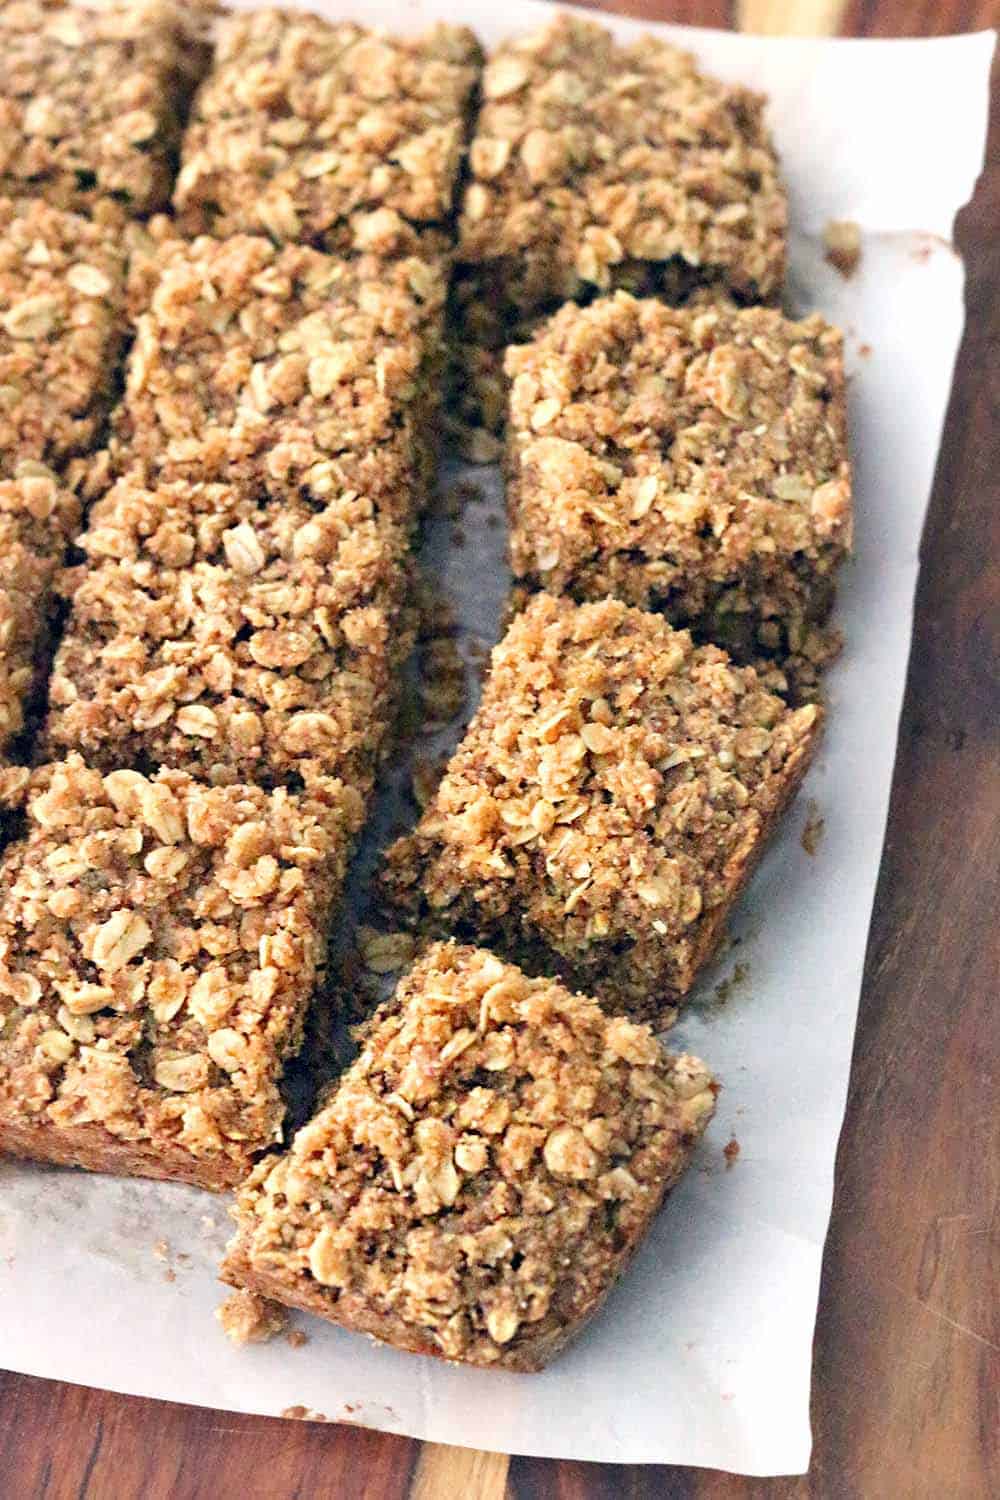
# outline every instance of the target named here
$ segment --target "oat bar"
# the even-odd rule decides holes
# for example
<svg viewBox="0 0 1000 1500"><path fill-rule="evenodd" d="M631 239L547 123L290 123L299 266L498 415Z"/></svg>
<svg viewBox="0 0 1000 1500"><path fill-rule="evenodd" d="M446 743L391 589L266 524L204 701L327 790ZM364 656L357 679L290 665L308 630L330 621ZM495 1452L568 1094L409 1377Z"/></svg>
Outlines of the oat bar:
<svg viewBox="0 0 1000 1500"><path fill-rule="evenodd" d="M121 480L93 507L80 544L88 560L66 578L71 611L52 671L47 739L51 755L76 748L100 768L168 766L211 781L301 785L320 776L337 776L366 796L389 719L405 636L400 620L407 577L407 538L398 526L380 517L370 501L349 491L332 494L325 504L270 496L251 485L173 483L146 490L134 477Z"/></svg>
<svg viewBox="0 0 1000 1500"><path fill-rule="evenodd" d="M63 561L66 547L79 526L80 503L40 462L25 460L13 479L0 479L0 766L9 756L33 713L48 667L54 608L53 580Z"/></svg>
<svg viewBox="0 0 1000 1500"><path fill-rule="evenodd" d="M691 56L648 35L623 46L598 24L562 13L538 32L503 43L490 59L483 77L483 101L470 151L471 178L463 197L458 260L484 269L484 281L521 309L637 282L650 291L661 273L672 279L679 273L694 283L716 281L748 300L767 299L780 291L785 265L786 202L764 117L764 97L700 74Z"/></svg>
<svg viewBox="0 0 1000 1500"><path fill-rule="evenodd" d="M81 216L56 209L43 202L0 198L0 477L11 477L25 459L60 467L92 445L104 422L115 391L117 360L124 332L123 303L124 269L121 256L99 228Z"/></svg>
<svg viewBox="0 0 1000 1500"><path fill-rule="evenodd" d="M300 12L267 9L228 17L220 27L213 69L201 88L185 138L175 203L186 230L224 235L240 231L266 232L277 240L323 244L328 233L360 211L385 207L418 224L442 222L449 217L479 56L474 37L466 28L441 24L417 38L396 38L349 23L334 23Z"/></svg>
<svg viewBox="0 0 1000 1500"><path fill-rule="evenodd" d="M715 1084L697 1058L666 1055L647 1027L604 1015L595 1002L548 979L533 979L485 951L440 943L431 948L401 982L389 1012L367 1031L363 1051L322 1110L298 1132L288 1153L257 1168L239 1195L238 1232L224 1264L223 1279L408 1350L482 1366L534 1371L544 1366L599 1308L649 1227L668 1188L680 1177L714 1109Z"/></svg>
<svg viewBox="0 0 1000 1500"><path fill-rule="evenodd" d="M655 608L746 661L764 653L808 655L822 644L820 627L832 604L834 574L851 545L852 510L841 333L817 315L795 322L773 310L700 307L682 311L620 293L583 309L570 305L556 313L529 344L510 349L506 365L511 387L507 458L512 567L518 579L581 599L613 594L635 605Z"/></svg>
<svg viewBox="0 0 1000 1500"><path fill-rule="evenodd" d="M243 1178L255 1154L278 1139L284 1110L279 1088L284 1061L299 1045L306 1008L323 958L326 927L360 809L355 795L331 786L322 807L288 793L245 786L210 788L177 771L148 778L128 769L102 775L75 756L34 773L23 838L8 847L0 867L0 1151L102 1171L172 1179L220 1189Z"/></svg>
<svg viewBox="0 0 1000 1500"><path fill-rule="evenodd" d="M138 324L128 366L125 396L115 415L112 450L119 472L139 465L154 483L188 480L260 481L275 493L298 494L304 486L319 499L349 488L370 496L397 518L412 518L428 481L434 431L426 419L437 399L430 386L439 357L446 274L440 262L409 254L388 261L374 252L338 257L300 246L277 248L264 237L239 235L223 240L202 236L190 244L168 239L160 249L160 275ZM138 297L151 279L147 266L139 279Z"/></svg>
<svg viewBox="0 0 1000 1500"><path fill-rule="evenodd" d="M197 28L207 6L166 0L142 0L129 4L66 4L59 0L15 0L0 7L0 191L39 195L60 207L85 210L116 203L128 215L143 215L168 204L183 112L195 81L209 58Z"/></svg>
<svg viewBox="0 0 1000 1500"><path fill-rule="evenodd" d="M792 710L761 686L753 668L738 668L715 646L695 648L688 632L674 630L664 619L611 600L581 605L541 593L533 598L494 651L482 702L414 833L391 846L383 879L388 896L410 920L435 932L478 937L542 969L555 967L613 1008L666 1023L721 939L723 922L810 763L821 716L815 704Z"/></svg>

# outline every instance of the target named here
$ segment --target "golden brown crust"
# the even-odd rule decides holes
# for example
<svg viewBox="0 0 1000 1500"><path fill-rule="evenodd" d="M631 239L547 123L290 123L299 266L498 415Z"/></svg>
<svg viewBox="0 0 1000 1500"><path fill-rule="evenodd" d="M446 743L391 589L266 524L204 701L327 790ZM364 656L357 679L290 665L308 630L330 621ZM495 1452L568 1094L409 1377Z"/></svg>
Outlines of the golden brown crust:
<svg viewBox="0 0 1000 1500"><path fill-rule="evenodd" d="M737 667L716 647L698 647L662 619L610 599L582 606L543 594L534 596L495 651L479 709L414 833L390 848L383 879L389 898L417 925L493 940L537 967L556 964L612 1007L667 1022L721 936L724 919L810 762L822 716L813 704L794 711L762 687L753 669Z"/></svg>
<svg viewBox="0 0 1000 1500"><path fill-rule="evenodd" d="M718 279L748 299L765 299L779 292L784 273L787 208L773 147L763 121L763 97L699 74L690 55L649 36L622 46L595 23L562 12L538 32L506 42L491 56L483 77L484 101L470 150L471 181L465 191L460 222L459 260L491 265L508 298L522 308L535 308L591 290L629 284L638 268L682 262L701 280Z"/></svg>
<svg viewBox="0 0 1000 1500"><path fill-rule="evenodd" d="M654 608L748 660L766 653L809 653L809 638L831 607L834 571L850 549L852 522L842 335L817 315L796 322L771 309L706 306L680 310L620 293L584 308L565 307L541 327L531 342L510 350L505 363L511 386L507 458L512 565L517 578L582 599L615 595L636 606Z"/></svg>
<svg viewBox="0 0 1000 1500"><path fill-rule="evenodd" d="M75 747L99 767L168 765L219 784L245 780L273 786L335 775L366 797L389 722L405 633L399 625L408 573L406 535L367 500L350 492L333 495L325 504L269 496L251 485L173 483L149 490L127 477L94 506L80 544L88 561L63 579L72 610L53 667L45 747L55 755Z"/></svg>
<svg viewBox="0 0 1000 1500"><path fill-rule="evenodd" d="M213 1187L238 1180L255 1154L276 1140L284 1110L278 1087L285 1059L299 1044L306 1007L324 955L326 925L360 818L360 799L336 782L301 797L244 786L210 788L179 772L162 771L152 778L121 769L103 777L75 756L35 772L29 789L25 833L4 852L0 877L0 1145L102 1169L175 1177Z"/></svg>
<svg viewBox="0 0 1000 1500"><path fill-rule="evenodd" d="M203 236L190 243L168 238L150 250L159 273L145 310L141 313L128 365L125 398L115 413L112 449L119 471L142 465L151 482L217 479L261 482L272 492L296 495L303 486L321 500L343 489L360 490L401 520L413 518L426 474L428 380L440 348L446 277L443 261L409 253L391 259L373 251L344 258L297 246L278 248L262 237L238 235L224 241ZM154 278L148 260L133 266L132 300L142 306Z"/></svg>
<svg viewBox="0 0 1000 1500"><path fill-rule="evenodd" d="M124 267L120 252L99 227L75 213L68 213L37 200L0 199L0 476L11 477L19 463L32 459L58 467L92 446L107 416L115 387L116 364L124 333Z"/></svg>
<svg viewBox="0 0 1000 1500"><path fill-rule="evenodd" d="M299 1132L285 1156L260 1163L239 1196L239 1231L223 1266L223 1279L409 1350L478 1365L518 1370L539 1370L599 1307L648 1229L666 1191L682 1173L714 1107L715 1085L698 1059L665 1055L648 1028L605 1015L595 1002L546 979L532 979L483 950L436 944L401 982L388 1011L365 1031L362 1053L318 1114Z"/></svg>
<svg viewBox="0 0 1000 1500"><path fill-rule="evenodd" d="M478 46L468 29L440 24L418 38L396 38L349 23L335 23L301 12L268 9L229 16L219 28L214 64L197 97L185 140L174 200L186 233L266 232L278 241L316 243L357 213L384 207L415 223L443 222L450 213L479 56Z"/></svg>
<svg viewBox="0 0 1000 1500"><path fill-rule="evenodd" d="M157 0L126 4L76 5L57 0L16 0L0 8L0 187L1 191L41 195L56 206L88 211L110 201L130 215L150 213L168 202L183 113L193 85L208 59L196 24L206 5Z"/></svg>

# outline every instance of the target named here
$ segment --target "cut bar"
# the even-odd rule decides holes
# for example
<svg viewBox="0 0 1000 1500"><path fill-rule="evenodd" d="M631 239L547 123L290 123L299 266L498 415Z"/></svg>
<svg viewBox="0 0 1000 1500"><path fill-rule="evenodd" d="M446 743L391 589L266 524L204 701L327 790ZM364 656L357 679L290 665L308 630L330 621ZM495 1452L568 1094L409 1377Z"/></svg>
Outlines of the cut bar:
<svg viewBox="0 0 1000 1500"><path fill-rule="evenodd" d="M94 506L80 544L88 560L67 577L72 609L53 668L47 736L49 754L76 748L100 768L168 766L217 783L301 784L333 774L367 796L390 715L407 632L399 624L408 574L406 534L352 491L332 494L325 503L274 497L252 485L172 483L150 490L126 477Z"/></svg>
<svg viewBox="0 0 1000 1500"><path fill-rule="evenodd" d="M319 499L350 489L366 494L399 519L411 520L429 481L434 425L429 419L438 399L434 377L440 356L446 276L442 261L404 254L390 261L372 252L340 257L297 246L276 247L264 237L239 235L223 241L203 236L189 244L169 239L158 250L159 276L138 322L123 401L114 415L113 457L119 472L140 465L152 483L179 480L265 483L271 492L298 495L304 486ZM154 277L145 260L133 292L141 301Z"/></svg>
<svg viewBox="0 0 1000 1500"><path fill-rule="evenodd" d="M533 598L494 651L482 702L415 831L390 848L383 878L388 896L408 920L429 930L493 942L536 969L554 967L613 1008L666 1023L721 939L725 919L810 763L822 715L814 704L794 710L763 689L753 668L738 668L715 646L694 648L689 633L613 599L581 605L541 593Z"/></svg>
<svg viewBox="0 0 1000 1500"><path fill-rule="evenodd" d="M852 500L847 441L842 335L817 315L795 322L768 308L678 308L620 293L582 308L568 304L543 325L531 342L509 350L506 367L511 384L507 460L512 570L525 583L585 600L612 594L632 604L659 610L746 661L763 654L813 656L822 646L820 627L832 604L834 574L851 545Z"/></svg>
<svg viewBox="0 0 1000 1500"><path fill-rule="evenodd" d="M279 1087L284 1061L299 1045L304 1016L323 957L327 920L361 810L355 794L328 784L323 802L246 786L208 788L180 772L162 772L150 779L123 769L104 777L75 757L36 771L29 791L24 837L9 845L0 864L0 1151L102 1171L180 1180L219 1190L243 1178L255 1154L278 1139L284 1111Z"/></svg>
<svg viewBox="0 0 1000 1500"><path fill-rule="evenodd" d="M11 478L25 459L61 467L70 459L87 451L100 433L112 401L116 383L116 364L124 333L124 271L122 257L100 228L81 216L56 209L43 202L0 198L0 477Z"/></svg>
<svg viewBox="0 0 1000 1500"><path fill-rule="evenodd" d="M129 4L66 4L56 0L15 0L0 7L0 191L37 195L58 206L80 210L112 209L112 216L148 214L168 204L183 115L193 87L209 57L198 31L210 7L201 1L143 0Z"/></svg>
<svg viewBox="0 0 1000 1500"><path fill-rule="evenodd" d="M328 235L359 212L386 207L415 224L439 223L449 219L478 67L478 46L468 29L441 24L417 38L396 38L349 23L334 23L300 12L269 9L226 17L220 26L213 69L199 92L184 143L175 201L184 229L194 233L266 232L278 241L324 244Z"/></svg>
<svg viewBox="0 0 1000 1500"><path fill-rule="evenodd" d="M431 948L401 982L391 1006L364 1034L364 1049L324 1107L297 1135L285 1156L259 1165L239 1195L238 1232L224 1264L223 1279L407 1350L476 1365L526 1371L541 1369L599 1308L644 1236L670 1186L681 1176L714 1108L715 1084L697 1058L666 1055L647 1027L604 1015L596 1002L547 979L533 979L485 951L442 943Z"/></svg>

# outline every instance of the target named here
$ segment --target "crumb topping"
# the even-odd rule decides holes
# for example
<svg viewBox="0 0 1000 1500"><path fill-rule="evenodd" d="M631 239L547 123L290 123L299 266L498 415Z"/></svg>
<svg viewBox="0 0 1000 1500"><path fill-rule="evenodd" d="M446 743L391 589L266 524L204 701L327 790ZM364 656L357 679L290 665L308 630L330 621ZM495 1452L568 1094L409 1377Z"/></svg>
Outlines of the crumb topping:
<svg viewBox="0 0 1000 1500"><path fill-rule="evenodd" d="M647 1027L604 1015L596 1003L549 980L533 979L482 950L439 944L431 948L399 985L389 1012L366 1033L364 1050L327 1103L276 1163L261 1164L240 1195L241 1251L251 1272L262 1270L276 1287L309 1286L331 1318L403 1345L474 1363L536 1368L596 1308L645 1231L669 1185L680 1175L714 1108L714 1084L698 1059L666 1055Z"/></svg>
<svg viewBox="0 0 1000 1500"><path fill-rule="evenodd" d="M721 936L721 919L741 887L772 824L808 766L821 717L814 704L794 711L761 687L754 669L735 667L717 647L694 647L689 633L614 600L583 605L541 594L534 597L495 649L481 704L414 832L391 847L383 879L389 896L412 920L449 931L476 933L512 947L540 938L548 962L565 960L574 976L611 1003L654 1015L690 988L696 970Z"/></svg>
<svg viewBox="0 0 1000 1500"><path fill-rule="evenodd" d="M174 202L187 228L224 234L264 231L279 241L320 241L330 229L360 211L386 207L417 223L442 221L450 212L479 54L474 37L466 28L441 24L417 38L396 38L349 23L336 24L301 12L269 9L226 17L219 29L213 69L201 88L185 138Z"/></svg>
<svg viewBox="0 0 1000 1500"><path fill-rule="evenodd" d="M764 97L700 74L691 56L648 35L622 46L599 24L561 13L539 31L504 42L490 58L481 82L484 99L470 151L471 178L461 205L459 259L465 262L503 261L510 292L523 306L575 295L582 285L607 290L638 263L682 261L704 278L719 274L731 289L756 300L777 294L784 275L787 209L774 152L764 121Z"/></svg>
<svg viewBox="0 0 1000 1500"><path fill-rule="evenodd" d="M239 1181L252 1153L276 1140L284 1110L278 1088L284 1058L298 1046L306 1005L323 955L327 917L360 816L359 799L338 783L327 784L321 800L245 786L210 788L181 772L163 771L150 778L126 769L103 776L75 756L36 771L30 786L25 836L6 848L0 873L0 1120L44 1126L71 1136L76 1127L98 1126L117 1140L146 1147L154 1157L174 1151L208 1163L228 1162L228 1181Z"/></svg>
<svg viewBox="0 0 1000 1500"><path fill-rule="evenodd" d="M51 749L77 748L106 771L118 765L167 765L216 782L253 781L270 784L335 775L366 795L391 710L397 669L407 642L398 622L407 580L406 537L394 524L378 516L370 501L349 491L315 504L271 497L250 485L173 483L149 491L133 477L119 481L94 507L80 543L88 561L68 574L63 585L73 607L53 668L47 736Z"/></svg>
<svg viewBox="0 0 1000 1500"><path fill-rule="evenodd" d="M93 446L112 400L116 362L123 335L122 307L124 270L120 253L97 226L82 217L53 207L41 201L0 198L0 475L9 477L23 459L58 465Z"/></svg>

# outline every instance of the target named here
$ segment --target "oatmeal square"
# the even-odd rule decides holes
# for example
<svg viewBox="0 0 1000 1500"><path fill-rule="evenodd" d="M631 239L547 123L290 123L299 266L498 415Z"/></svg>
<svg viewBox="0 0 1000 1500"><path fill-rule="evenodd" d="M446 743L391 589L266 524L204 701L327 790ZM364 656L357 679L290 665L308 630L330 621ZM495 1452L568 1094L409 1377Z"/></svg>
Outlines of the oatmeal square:
<svg viewBox="0 0 1000 1500"><path fill-rule="evenodd" d="M367 1030L362 1053L321 1111L299 1131L286 1155L259 1165L239 1196L238 1232L224 1264L223 1279L411 1351L482 1366L535 1371L547 1363L598 1309L640 1244L668 1189L679 1179L714 1109L716 1085L697 1058L665 1054L648 1027L605 1015L596 1002L549 979L533 979L483 950L437 943L401 981L389 1010Z"/></svg>
<svg viewBox="0 0 1000 1500"><path fill-rule="evenodd" d="M198 94L184 141L175 204L186 230L227 235L238 231L265 232L277 240L323 244L327 235L359 212L386 207L415 224L440 223L449 218L478 67L479 48L467 28L441 24L417 38L397 38L350 23L335 23L301 12L267 9L228 17L220 26L213 68Z"/></svg>
<svg viewBox="0 0 1000 1500"><path fill-rule="evenodd" d="M128 215L145 215L168 204L184 109L193 87L209 56L198 31L208 5L155 0L93 6L49 0L15 0L0 7L0 191L37 195L60 207L85 210L116 204Z"/></svg>
<svg viewBox="0 0 1000 1500"><path fill-rule="evenodd" d="M694 647L689 633L613 599L583 605L539 593L495 649L481 704L414 832L390 848L383 877L387 896L410 921L431 931L494 943L537 970L556 968L611 1007L666 1025L721 939L725 919L810 763L822 715L814 704L794 710L762 687L753 668L738 668L715 646Z"/></svg>
<svg viewBox="0 0 1000 1500"><path fill-rule="evenodd" d="M406 535L360 495L338 491L326 503L276 498L249 485L175 483L147 489L133 477L120 480L93 508L79 545L88 557L64 584L72 607L52 672L47 740L53 756L73 747L102 769L164 765L212 781L300 785L333 775L367 796L393 707L398 671L409 640L401 617L408 574Z"/></svg>
<svg viewBox="0 0 1000 1500"><path fill-rule="evenodd" d="M327 922L361 812L355 794L328 785L324 802L243 785L209 788L182 772L164 771L150 778L126 769L103 775L74 756L36 771L29 790L24 836L6 848L0 868L0 1149L19 1155L107 1172L180 1180L219 1190L242 1179L256 1154L279 1138L284 1109L279 1088L284 1063L300 1043L305 1012L323 959Z"/></svg>
<svg viewBox="0 0 1000 1500"><path fill-rule="evenodd" d="M92 447L106 419L116 387L117 363L124 335L124 267L121 254L102 230L82 216L51 207L43 201L0 198L0 477L11 478L25 460L60 467Z"/></svg>

